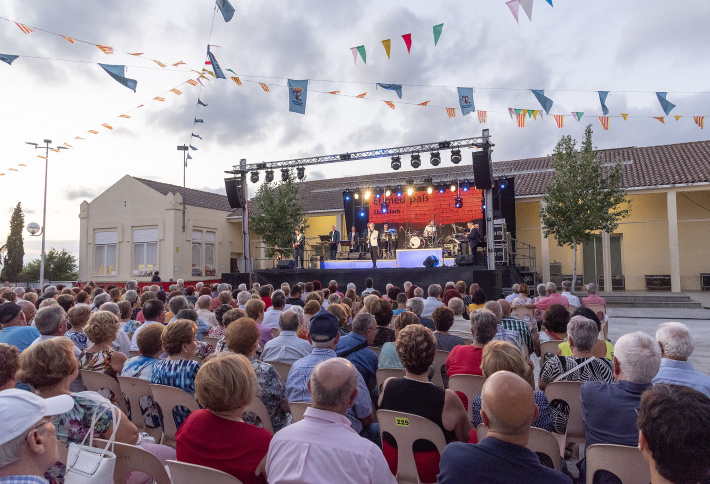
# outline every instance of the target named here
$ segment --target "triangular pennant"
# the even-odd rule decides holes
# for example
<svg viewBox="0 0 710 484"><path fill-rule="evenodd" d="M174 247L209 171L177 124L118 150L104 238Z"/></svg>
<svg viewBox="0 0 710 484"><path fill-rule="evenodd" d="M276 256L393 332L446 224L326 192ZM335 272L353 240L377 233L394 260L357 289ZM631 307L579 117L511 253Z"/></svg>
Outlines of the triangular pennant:
<svg viewBox="0 0 710 484"><path fill-rule="evenodd" d="M378 83L375 85L383 88L383 89L396 91L395 92L401 100L402 96L402 85L400 84L388 84Z"/></svg>
<svg viewBox="0 0 710 484"><path fill-rule="evenodd" d="M99 131L93 130L89 130L88 132L92 134L96 134L97 136L98 132Z"/></svg>
<svg viewBox="0 0 710 484"><path fill-rule="evenodd" d="M189 153L187 155L187 159L193 159Z"/></svg>
<svg viewBox="0 0 710 484"><path fill-rule="evenodd" d="M657 97L662 108L666 115L669 115L672 110L677 106L666 99L667 92L656 92Z"/></svg>
<svg viewBox="0 0 710 484"><path fill-rule="evenodd" d="M8 171L12 171L17 172L18 170L14 168L9 168Z"/></svg>
<svg viewBox="0 0 710 484"><path fill-rule="evenodd" d="M50 152L51 151L59 153L60 151L59 149L55 148L50 148Z"/></svg>
<svg viewBox="0 0 710 484"><path fill-rule="evenodd" d="M131 118L131 116L126 114L122 114L118 117L122 118L126 118L127 119Z"/></svg>
<svg viewBox="0 0 710 484"><path fill-rule="evenodd" d="M422 102L417 105L423 106L427 106L430 101L428 100L423 102Z"/></svg>
<svg viewBox="0 0 710 484"><path fill-rule="evenodd" d="M515 108L514 110L516 114L516 115L522 113L523 110L518 108Z"/></svg>
<svg viewBox="0 0 710 484"><path fill-rule="evenodd" d="M165 66L167 65L157 60L154 59L150 59L154 62L161 67L163 68L167 67Z"/></svg>
<svg viewBox="0 0 710 484"><path fill-rule="evenodd" d="M384 101L390 108L394 110L395 108L395 106L393 102L389 101Z"/></svg>
<svg viewBox="0 0 710 484"><path fill-rule="evenodd" d="M228 68L226 70L236 75L238 74L232 70Z"/></svg>
<svg viewBox="0 0 710 484"><path fill-rule="evenodd" d="M546 114L548 114L553 104L552 100L544 95L544 90L536 90L532 89L531 91L534 95L543 108Z"/></svg>
<svg viewBox="0 0 710 484"><path fill-rule="evenodd" d="M604 130L609 130L609 116L599 116L598 118Z"/></svg>
<svg viewBox="0 0 710 484"><path fill-rule="evenodd" d="M358 57L357 51L357 47L352 47L351 50L352 56L353 54L354 64L356 64L357 60L357 55Z"/></svg>
<svg viewBox="0 0 710 484"><path fill-rule="evenodd" d="M564 115L553 115L554 118L557 124L558 128L563 128L564 124Z"/></svg>
<svg viewBox="0 0 710 484"><path fill-rule="evenodd" d="M653 118L658 120L659 121L663 124L665 124L665 122L664 117L653 117Z"/></svg>
<svg viewBox="0 0 710 484"><path fill-rule="evenodd" d="M694 116L694 122L697 124L700 129L704 129L704 120L705 116Z"/></svg>
<svg viewBox="0 0 710 484"><path fill-rule="evenodd" d="M28 165L24 164L18 164L18 166L22 167L26 167Z"/></svg>
<svg viewBox="0 0 710 484"><path fill-rule="evenodd" d="M233 17L235 10L231 4L228 0L216 0L216 4L223 16L225 22L229 22Z"/></svg>
<svg viewBox="0 0 710 484"><path fill-rule="evenodd" d="M76 43L76 40L72 38L67 36L61 35L64 39L73 44Z"/></svg>
<svg viewBox="0 0 710 484"><path fill-rule="evenodd" d="M479 111L481 110L477 111L479 122L480 123L486 123L487 121L487 111Z"/></svg>
<svg viewBox="0 0 710 484"><path fill-rule="evenodd" d="M539 110L533 110L532 113L534 120L537 120L537 115L539 114Z"/></svg>
<svg viewBox="0 0 710 484"><path fill-rule="evenodd" d="M269 86L264 83L259 83L262 88L265 92L270 92Z"/></svg>
<svg viewBox="0 0 710 484"><path fill-rule="evenodd" d="M102 123L104 124L100 125L110 130L113 130L113 127L107 123Z"/></svg>
<svg viewBox="0 0 710 484"><path fill-rule="evenodd" d="M182 61L179 61L171 65L176 67L182 65L186 65L186 63Z"/></svg>
<svg viewBox="0 0 710 484"><path fill-rule="evenodd" d="M195 137L201 140L203 139L200 135L193 133L190 135L193 137Z"/></svg>
<svg viewBox="0 0 710 484"><path fill-rule="evenodd" d="M357 47L357 50L361 57L364 63L366 64L366 53L365 46L363 45Z"/></svg>
<svg viewBox="0 0 710 484"><path fill-rule="evenodd" d="M65 142L65 143L62 144L70 148L73 148L73 146Z"/></svg>
<svg viewBox="0 0 710 484"><path fill-rule="evenodd" d="M508 108L508 111L511 118L512 120L514 117L514 116L516 113L514 108Z"/></svg>
<svg viewBox="0 0 710 484"><path fill-rule="evenodd" d="M141 56L145 53L129 53L129 55L136 56Z"/></svg>
<svg viewBox="0 0 710 484"><path fill-rule="evenodd" d="M77 135L74 139L84 140L85 138L78 136Z"/></svg>
<svg viewBox="0 0 710 484"><path fill-rule="evenodd" d="M609 111L606 105L606 100L609 93L609 91L598 91L600 101L602 109L602 111L604 115L608 115Z"/></svg>
<svg viewBox="0 0 710 484"><path fill-rule="evenodd" d="M192 145L188 145L190 146L188 147L194 151L198 150L197 148Z"/></svg>
<svg viewBox="0 0 710 484"><path fill-rule="evenodd" d="M516 117L517 125L519 128L523 128L525 127L526 117L524 113L516 113Z"/></svg>
<svg viewBox="0 0 710 484"><path fill-rule="evenodd" d="M367 92L360 94L355 97L357 98L365 98L365 97L367 94Z"/></svg>
<svg viewBox="0 0 710 484"><path fill-rule="evenodd" d="M674 117L677 122L682 116L680 115L675 115Z"/></svg>
<svg viewBox="0 0 710 484"><path fill-rule="evenodd" d="M446 111L448 118L456 117L456 108L446 108Z"/></svg>
<svg viewBox="0 0 710 484"><path fill-rule="evenodd" d="M165 100L165 98L158 96L157 96L152 100L161 101L159 102L164 102Z"/></svg>
<svg viewBox="0 0 710 484"><path fill-rule="evenodd" d="M20 56L16 55L4 54L0 54L0 61L2 61L8 64L9 65L11 65L13 61L17 59Z"/></svg>
<svg viewBox="0 0 710 484"><path fill-rule="evenodd" d="M204 123L203 119L195 118L194 121L194 123Z"/></svg>
<svg viewBox="0 0 710 484"><path fill-rule="evenodd" d="M547 0L547 1L550 5L552 8L553 6L552 0Z"/></svg>
<svg viewBox="0 0 710 484"><path fill-rule="evenodd" d="M411 33L402 35L404 41L408 51L410 54L412 42Z"/></svg>
<svg viewBox="0 0 710 484"><path fill-rule="evenodd" d="M437 25L433 26L433 31L435 46L436 46L442 33L444 24L442 23Z"/></svg>
<svg viewBox="0 0 710 484"><path fill-rule="evenodd" d="M528 118L532 118L533 112L535 110L527 110L527 112Z"/></svg>
<svg viewBox="0 0 710 484"><path fill-rule="evenodd" d="M125 76L125 66L121 65L115 65L99 64L112 78L121 84L135 92L137 87L137 81L133 79L127 78Z"/></svg>
<svg viewBox="0 0 710 484"><path fill-rule="evenodd" d="M113 51L113 47L109 46L99 45L95 45L105 54L110 55L114 53Z"/></svg>
<svg viewBox="0 0 710 484"><path fill-rule="evenodd" d="M208 73L214 77L218 77L213 72L207 69L203 68L203 71L207 73Z"/></svg>
<svg viewBox="0 0 710 484"><path fill-rule="evenodd" d="M208 106L207 104L203 102L198 98L198 105L206 107Z"/></svg>
<svg viewBox="0 0 710 484"><path fill-rule="evenodd" d="M203 76L199 76L196 80L201 86L205 87L205 86L200 79L200 78L204 78L207 79Z"/></svg>
<svg viewBox="0 0 710 484"><path fill-rule="evenodd" d="M331 91L327 93L334 95L340 94L340 91Z"/></svg>
<svg viewBox="0 0 710 484"><path fill-rule="evenodd" d="M519 0L511 0L505 3L508 6L516 21L519 24L518 14L520 5Z"/></svg>
<svg viewBox="0 0 710 484"><path fill-rule="evenodd" d="M626 121L628 121L628 118L629 114L625 113L621 113L622 118Z"/></svg>
<svg viewBox="0 0 710 484"><path fill-rule="evenodd" d="M519 2L529 19L530 20L532 20L532 16L533 0L519 0Z"/></svg>
<svg viewBox="0 0 710 484"><path fill-rule="evenodd" d="M223 72L218 62L214 56L210 51L208 46L207 54L212 64L213 70L214 68L215 75L217 78L226 79L226 77Z"/></svg>
<svg viewBox="0 0 710 484"><path fill-rule="evenodd" d="M188 79L190 80L185 81L189 84L193 86L196 86L197 85L197 81L196 81L192 79Z"/></svg>
<svg viewBox="0 0 710 484"><path fill-rule="evenodd" d="M578 120L576 121L580 121L584 113L582 112L574 112L570 113Z"/></svg>
<svg viewBox="0 0 710 484"><path fill-rule="evenodd" d="M35 30L22 24L15 22L15 23L17 26L23 33L28 34L36 31Z"/></svg>
<svg viewBox="0 0 710 484"><path fill-rule="evenodd" d="M390 39L386 39L382 41L383 46L386 52L388 59L390 58L391 45L391 41Z"/></svg>
<svg viewBox="0 0 710 484"><path fill-rule="evenodd" d="M527 115L528 114L528 110L526 109L522 109L522 113L523 115Z"/></svg>
<svg viewBox="0 0 710 484"><path fill-rule="evenodd" d="M230 79L234 81L237 85L241 86L243 85L242 82L239 77L230 77Z"/></svg>
<svg viewBox="0 0 710 484"><path fill-rule="evenodd" d="M182 94L182 90L181 92L180 90L176 88L173 88L169 90L177 95L181 95Z"/></svg>
<svg viewBox="0 0 710 484"><path fill-rule="evenodd" d="M41 155L37 155L38 158L44 159L46 160L47 158L45 156Z"/></svg>

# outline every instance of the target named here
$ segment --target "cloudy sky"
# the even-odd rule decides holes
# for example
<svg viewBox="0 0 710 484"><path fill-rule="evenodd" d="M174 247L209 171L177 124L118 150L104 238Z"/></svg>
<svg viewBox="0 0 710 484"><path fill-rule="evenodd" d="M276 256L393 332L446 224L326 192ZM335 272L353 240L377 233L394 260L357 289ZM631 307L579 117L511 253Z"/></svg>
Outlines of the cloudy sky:
<svg viewBox="0 0 710 484"><path fill-rule="evenodd" d="M223 192L223 172L244 157L250 162L270 161L476 136L489 127L495 145L494 162L550 154L562 134L580 138L587 122L593 124L595 145L600 148L669 144L707 139L707 132L692 124L692 115L710 115L710 86L707 50L709 39L710 1L692 0L671 3L666 0L554 0L554 9L543 0L535 0L531 23L521 9L518 26L503 0L451 1L350 0L232 1L237 13L229 24L214 12L214 0L169 1L109 0L90 2L79 0L4 0L0 17L93 43L113 46L116 52L108 56L92 45L77 43L40 31L26 35L12 22L0 20L0 53L22 55L10 66L0 62L0 99L3 120L0 189L0 241L6 239L11 211L21 201L27 222L42 220L44 162L26 141L68 143L75 148L50 154L47 224L47 246L78 252L79 204L96 196L126 174L182 184L182 155L175 146L190 142L197 97L210 106L196 111L205 122L194 130L205 140L194 140L193 159L186 170L188 187ZM507 114L508 107L540 109L529 89L544 89L555 104L549 114L586 113L581 123L568 117L560 130L550 115L521 129ZM207 42L221 47L212 49L223 69L231 68L245 81L241 87L229 80L207 80L205 89L182 84L203 67ZM388 159L314 167L306 172L311 179L390 171ZM488 122L481 126L476 115L447 119L444 107L457 107L456 86L475 87L475 108L488 111ZM306 116L288 112L286 78L311 79ZM136 93L116 83L96 63L127 64L127 76L139 81ZM602 114L596 90L611 90L607 103L611 115L630 114L628 122L613 116L610 131L603 131L596 117ZM374 89L377 82L403 84L403 103L431 101L428 107L398 103L394 111L381 101L398 101L394 92ZM650 117L664 115L653 91L667 91L680 121L667 117L665 126ZM39 255L39 238L25 237L26 261ZM361 44L367 48L367 64L354 64L350 48ZM438 47L433 45L432 25L445 23ZM351 96L367 92L366 100L313 92L337 90ZM413 45L409 55L400 35L412 33ZM381 40L392 39L391 59L387 59ZM272 92L264 93L256 82L267 82ZM167 91L180 85L181 97ZM169 66L163 69L148 59L156 59ZM144 52L143 59L122 52ZM111 131L100 126L105 121L115 128ZM150 101L157 96L166 98L165 102ZM126 112L131 119L115 119ZM170 67L181 60L186 66Z"/></svg>

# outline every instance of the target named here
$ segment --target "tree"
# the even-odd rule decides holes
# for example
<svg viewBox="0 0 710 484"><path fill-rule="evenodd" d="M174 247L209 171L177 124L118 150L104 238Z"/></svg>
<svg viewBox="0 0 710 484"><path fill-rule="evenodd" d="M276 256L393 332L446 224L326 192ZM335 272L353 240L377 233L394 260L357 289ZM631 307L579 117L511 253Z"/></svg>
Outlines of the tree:
<svg viewBox="0 0 710 484"><path fill-rule="evenodd" d="M302 231L307 228L305 216L305 206L299 192L300 184L295 179L291 171L287 180L270 183L265 183L260 186L253 200L256 209L249 211L249 230L259 235L263 243L268 247L273 247L277 246L283 250L288 257L293 254L292 243L295 228L300 227ZM267 249L266 253L267 257L273 257L275 249Z"/></svg>
<svg viewBox="0 0 710 484"><path fill-rule="evenodd" d="M24 215L19 201L14 210L10 220L10 230L5 247L6 255L3 259L3 267L0 273L0 280L17 282L23 267L24 248L22 234L24 227Z"/></svg>
<svg viewBox="0 0 710 484"><path fill-rule="evenodd" d="M45 278L54 281L71 281L76 280L78 276L77 269L77 258L65 249L58 251L52 247L45 255ZM35 259L25 264L20 277L20 281L25 282L39 281L40 271L41 259Z"/></svg>
<svg viewBox="0 0 710 484"><path fill-rule="evenodd" d="M555 171L552 179L547 186L540 212L544 236L555 235L559 246L571 245L573 252L573 288L575 287L577 271L577 248L580 243L591 240L598 231L611 233L618 227L619 221L629 215L630 209L626 203L626 191L622 186L623 166L617 160L611 167L605 167L602 158L598 156L592 145L592 132L591 125L587 125L581 151L576 151L576 141L569 136L563 136L556 146L551 166Z"/></svg>

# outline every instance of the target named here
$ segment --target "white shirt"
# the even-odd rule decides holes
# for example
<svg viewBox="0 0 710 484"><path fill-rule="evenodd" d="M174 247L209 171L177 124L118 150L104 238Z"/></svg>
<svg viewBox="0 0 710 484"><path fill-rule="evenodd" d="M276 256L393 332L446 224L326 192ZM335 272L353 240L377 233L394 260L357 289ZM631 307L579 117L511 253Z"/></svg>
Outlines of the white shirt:
<svg viewBox="0 0 710 484"><path fill-rule="evenodd" d="M506 296L505 300L510 303L512 303L515 298L519 297L520 294L515 292L511 294L507 296Z"/></svg>
<svg viewBox="0 0 710 484"><path fill-rule="evenodd" d="M219 324L214 313L208 309L197 309L198 318L202 319L209 324L211 328L219 326Z"/></svg>
<svg viewBox="0 0 710 484"><path fill-rule="evenodd" d="M331 482L341 484L353 484L376 483L396 484L396 480L392 474L380 448L370 441L361 437L351 428L349 419L341 414L309 407L305 412L303 420L284 428L274 435L269 446L265 471L270 484L288 483L293 484L300 483Z"/></svg>
<svg viewBox="0 0 710 484"><path fill-rule="evenodd" d="M424 308L421 315L426 318L430 318L435 308L445 304L434 297L428 297L424 302Z"/></svg>
<svg viewBox="0 0 710 484"><path fill-rule="evenodd" d="M578 297L571 294L571 292L564 292L564 290L561 294L566 297L569 303L569 305L574 306L578 308L581 306L580 301Z"/></svg>
<svg viewBox="0 0 710 484"><path fill-rule="evenodd" d="M130 347L131 341L129 338L127 333L121 329L120 329L117 334L116 338L111 345L114 350L122 353L127 356L130 356Z"/></svg>
<svg viewBox="0 0 710 484"><path fill-rule="evenodd" d="M132 338L130 346L130 351L139 351L139 349L137 343L137 339L138 335L142 329L143 328L150 324L158 323L159 324L163 324L156 321L147 321L144 323L136 329Z"/></svg>
<svg viewBox="0 0 710 484"><path fill-rule="evenodd" d="M271 310L271 311L265 311L263 320L261 324L277 330L279 329L279 319L284 310Z"/></svg>
<svg viewBox="0 0 710 484"><path fill-rule="evenodd" d="M453 324L447 333L457 336L461 337L467 344L471 344L473 339L470 322L469 320L465 320L462 315L455 315Z"/></svg>
<svg viewBox="0 0 710 484"><path fill-rule="evenodd" d="M281 331L278 337L268 341L264 346L260 359L265 362L278 362L292 364L297 360L303 357L310 355L313 348L309 342L298 337L296 331Z"/></svg>
<svg viewBox="0 0 710 484"><path fill-rule="evenodd" d="M369 243L371 247L377 247L378 245L379 233L377 230L373 230L368 232L368 237Z"/></svg>
<svg viewBox="0 0 710 484"><path fill-rule="evenodd" d="M430 224L426 226L425 227L423 234L426 237L435 235L436 231L436 226Z"/></svg>
<svg viewBox="0 0 710 484"><path fill-rule="evenodd" d="M34 345L53 338L57 337L58 336L50 335L41 335L36 339L32 342L30 346L34 346ZM81 356L82 351L78 349L74 344L73 346L73 352L77 360L79 360Z"/></svg>

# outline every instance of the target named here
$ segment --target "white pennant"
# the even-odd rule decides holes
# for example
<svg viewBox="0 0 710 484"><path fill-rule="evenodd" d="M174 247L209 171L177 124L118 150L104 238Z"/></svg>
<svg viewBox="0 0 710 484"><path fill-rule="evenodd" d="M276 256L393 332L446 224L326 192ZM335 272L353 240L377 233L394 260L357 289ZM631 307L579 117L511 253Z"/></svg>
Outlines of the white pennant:
<svg viewBox="0 0 710 484"><path fill-rule="evenodd" d="M531 21L533 5L533 0L519 0L519 2L529 19Z"/></svg>

